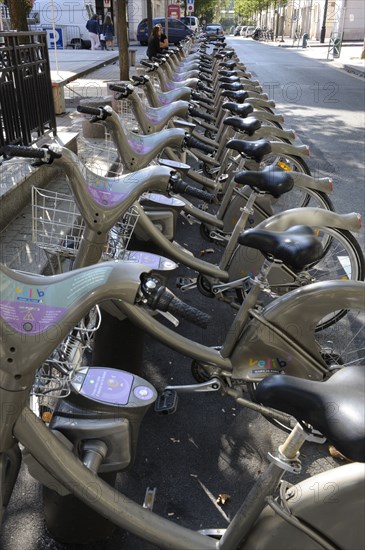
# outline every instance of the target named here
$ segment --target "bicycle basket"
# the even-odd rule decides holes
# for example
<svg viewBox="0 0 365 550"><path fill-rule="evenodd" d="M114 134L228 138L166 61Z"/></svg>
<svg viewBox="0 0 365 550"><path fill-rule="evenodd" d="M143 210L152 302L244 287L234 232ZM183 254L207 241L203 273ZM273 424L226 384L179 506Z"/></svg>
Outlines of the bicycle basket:
<svg viewBox="0 0 365 550"><path fill-rule="evenodd" d="M52 407L53 400L67 397L71 390L71 381L74 374L84 364L84 356L86 351L91 351L92 347L92 342L95 332L99 329L101 322L101 313L99 307L95 306L89 313L69 334L37 371L33 385L31 395L38 398L38 406Z"/></svg>
<svg viewBox="0 0 365 550"><path fill-rule="evenodd" d="M59 254L65 257L70 258L74 257L77 251L84 228L84 224L73 197L70 195L49 190L33 187L32 190L32 241L47 252L53 254Z"/></svg>
<svg viewBox="0 0 365 550"><path fill-rule="evenodd" d="M132 206L128 210L121 221L118 222L110 231L106 249L103 255L103 259L107 260L110 259L122 259L127 248L135 227L138 221L139 215L138 210Z"/></svg>

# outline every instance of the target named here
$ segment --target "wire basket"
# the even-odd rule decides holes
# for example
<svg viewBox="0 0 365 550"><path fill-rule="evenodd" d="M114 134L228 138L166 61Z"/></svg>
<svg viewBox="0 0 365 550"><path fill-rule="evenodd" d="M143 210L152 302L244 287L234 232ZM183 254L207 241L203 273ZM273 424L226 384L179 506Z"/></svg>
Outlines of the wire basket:
<svg viewBox="0 0 365 550"><path fill-rule="evenodd" d="M71 388L71 381L76 371L84 365L85 361L85 353L92 350L92 344L95 333L99 328L101 323L101 315L100 308L96 305L89 313L69 334L37 371L31 392L33 409L44 407L51 410L55 404L54 400L64 398L70 394Z"/></svg>
<svg viewBox="0 0 365 550"><path fill-rule="evenodd" d="M77 251L84 229L84 224L74 199L71 195L40 188L32 187L32 241L45 251L52 254L58 254L68 258L73 258Z"/></svg>
<svg viewBox="0 0 365 550"><path fill-rule="evenodd" d="M123 125L126 129L138 133L143 133L141 128L138 122L135 117L132 107L131 101L126 98L115 101L115 109L120 118ZM144 92L142 88L136 88L134 93L137 93L141 101L144 106L148 106L148 102Z"/></svg>
<svg viewBox="0 0 365 550"><path fill-rule="evenodd" d="M131 206L121 220L110 230L107 246L104 254L103 255L103 259L107 260L114 259L123 259L125 251L127 250L129 243L139 218L137 207Z"/></svg>
<svg viewBox="0 0 365 550"><path fill-rule="evenodd" d="M73 197L69 195L39 188L32 187L32 241L49 254L56 254L64 258L74 258L78 251L84 228L84 223ZM139 215L137 207L131 206L120 221L110 230L108 241L103 256L105 260L116 258L122 259L124 252L127 248L135 227L138 221Z"/></svg>
<svg viewBox="0 0 365 550"><path fill-rule="evenodd" d="M118 152L111 135L109 132L105 132L105 137L98 139L86 139L82 137L78 137L78 156L81 162L97 177L114 177L123 174L124 168L123 164L120 161Z"/></svg>

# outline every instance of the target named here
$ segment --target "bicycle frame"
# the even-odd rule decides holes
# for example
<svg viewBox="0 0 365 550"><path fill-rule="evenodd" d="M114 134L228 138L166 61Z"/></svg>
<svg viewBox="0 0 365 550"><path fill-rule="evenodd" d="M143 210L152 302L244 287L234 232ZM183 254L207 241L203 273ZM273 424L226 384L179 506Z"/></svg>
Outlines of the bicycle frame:
<svg viewBox="0 0 365 550"><path fill-rule="evenodd" d="M227 550L237 548L247 536L251 536L251 529L266 503L266 498L274 492L286 468L275 462L261 475L219 542L200 534L170 522L139 506L123 495L115 491L92 472L70 451L63 438L56 437L25 405L35 370L40 362L49 355L55 344L66 335L70 327L91 308L94 303L115 298L132 308L138 291L141 273L147 271L144 265L123 265L110 262L79 271L50 278L32 277L13 273L2 266L2 280L5 302L1 311L0 326L3 337L1 341L0 400L3 407L5 421L0 425L0 467L2 474L0 481L0 493L2 497L1 517L12 492L20 462L20 455L16 450L18 441L44 470L37 470L41 482L51 484L64 494L72 493L89 506L121 527L163 548L174 548L184 550L190 548ZM332 509L331 519L342 515L344 505L363 500L363 465L354 464L338 471L335 478L340 484L340 501ZM39 317L40 322L26 328L20 308L9 310L21 288L25 300L34 285L39 296L43 293L43 313L52 311L52 317ZM280 450L282 455L292 461L306 438L298 424ZM337 284L328 289L331 296L348 295L350 302L358 298L365 288L360 284ZM303 300L317 298L319 304L321 291L318 284L309 297L306 289L293 292L293 305L287 309L293 315L298 315L298 307L303 306ZM317 518L327 512L326 506L311 508L309 483L308 481L300 507L304 516L309 515L314 524L313 513L317 512ZM334 479L331 472L320 475L321 486L325 492L326 483ZM268 527L265 513L260 519L264 526L262 533L266 541ZM267 317L276 317L279 308L271 307ZM361 510L355 508L356 521L362 521ZM285 540L288 527L285 523L282 527ZM332 520L327 531L332 532ZM34 302L22 301L28 306ZM342 287L337 293L334 286ZM69 298L65 304L65 294ZM289 294L286 301L290 303Z"/></svg>

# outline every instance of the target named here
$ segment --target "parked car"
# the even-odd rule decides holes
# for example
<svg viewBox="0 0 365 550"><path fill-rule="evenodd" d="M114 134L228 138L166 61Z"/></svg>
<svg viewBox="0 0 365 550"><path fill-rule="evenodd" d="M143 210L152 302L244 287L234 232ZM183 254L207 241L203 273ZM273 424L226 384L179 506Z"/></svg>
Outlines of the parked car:
<svg viewBox="0 0 365 550"><path fill-rule="evenodd" d="M241 27L240 36L245 36L246 30L247 30L247 26L243 26Z"/></svg>
<svg viewBox="0 0 365 550"><path fill-rule="evenodd" d="M244 36L247 37L251 37L254 33L256 29L256 26L247 26L247 28Z"/></svg>
<svg viewBox="0 0 365 550"><path fill-rule="evenodd" d="M233 36L239 36L240 34L240 32L242 28L241 26L236 26L233 34L235 35Z"/></svg>
<svg viewBox="0 0 365 550"><path fill-rule="evenodd" d="M169 43L173 43L176 44L188 36L192 36L193 31L188 28L183 22L177 19L169 18L168 21L168 35ZM149 36L148 30L147 17L138 24L137 31L137 39L141 45L147 45ZM153 26L157 24L161 24L163 28L163 32L165 32L165 18L154 18L152 21Z"/></svg>
<svg viewBox="0 0 365 550"><path fill-rule="evenodd" d="M199 21L197 17L193 16L187 16L185 17L180 17L180 21L183 23L190 29L195 33L197 33L200 28Z"/></svg>
<svg viewBox="0 0 365 550"><path fill-rule="evenodd" d="M224 33L222 25L214 23L212 23L207 25L205 29L205 33L208 39L213 41L216 40L223 40L224 38Z"/></svg>

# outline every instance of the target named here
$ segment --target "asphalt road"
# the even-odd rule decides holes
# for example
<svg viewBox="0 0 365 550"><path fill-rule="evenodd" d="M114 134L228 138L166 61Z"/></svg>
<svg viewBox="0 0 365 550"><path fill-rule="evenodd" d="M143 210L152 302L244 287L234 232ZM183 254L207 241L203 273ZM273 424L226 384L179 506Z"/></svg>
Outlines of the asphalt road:
<svg viewBox="0 0 365 550"><path fill-rule="evenodd" d="M142 424L136 461L130 471L121 474L118 480L119 489L141 504L147 487L156 487L155 511L177 523L195 528L224 527L237 508L253 481L266 464L266 452L283 440L282 434L261 417L247 410L239 409L232 400L214 394L181 395L177 412L169 416L157 416L151 409ZM256 79L275 92L270 94L285 113L288 127L293 127L303 142L311 145L313 166L320 172L333 174L336 186L335 201L341 212L356 210L364 206L364 190L361 165L363 159L361 122L363 83L355 78L297 53L247 41L229 40ZM1 550L59 550L80 548L75 545L66 546L53 540L45 531L40 487L23 469L10 505L0 539ZM170 383L193 383L189 360L146 337L144 369L145 375L159 389ZM220 345L224 331L232 316L232 310L195 294L188 299L211 314L213 320L206 334L198 334L206 345ZM327 447L309 444L303 449L303 476L319 472L340 463L328 456ZM84 545L89 550L150 550L156 548L118 529L108 541ZM200 241L197 229L181 225L179 229L180 243L205 248L207 244ZM215 501L221 492L231 496L225 505L219 506ZM196 328L183 323L184 334L196 338ZM302 94L294 101L292 94L300 89ZM328 101L334 89L336 102ZM120 353L123 360L123 348Z"/></svg>
<svg viewBox="0 0 365 550"><path fill-rule="evenodd" d="M320 50L314 47L310 49L282 48L263 43L257 43L252 40L229 38L229 42L236 50L240 58L244 62L254 78L258 79L265 91L276 103L276 111L285 116L285 127L294 129L298 137L304 144L309 145L311 155L308 163L313 175L332 176L334 184L334 192L331 196L337 211L342 213L356 211L365 214L364 161L365 157L364 138L364 115L365 95L364 78L347 73L326 60L326 49Z"/></svg>

